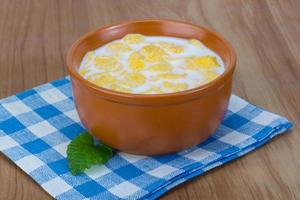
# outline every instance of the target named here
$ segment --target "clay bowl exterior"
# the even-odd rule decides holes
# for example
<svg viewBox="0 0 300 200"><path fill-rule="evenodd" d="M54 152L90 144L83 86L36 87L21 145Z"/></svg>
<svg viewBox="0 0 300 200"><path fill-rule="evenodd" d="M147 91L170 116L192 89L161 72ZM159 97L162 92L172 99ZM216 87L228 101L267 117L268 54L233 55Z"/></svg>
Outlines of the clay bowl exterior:
<svg viewBox="0 0 300 200"><path fill-rule="evenodd" d="M236 55L232 47L219 35L202 27L187 23L177 21L165 20L142 20L138 21L130 21L102 28L85 35L75 42L69 51L67 57L67 65L71 78L75 104L81 120L83 124L91 134L97 138L103 143L118 150L130 153L146 155L155 155L176 152L197 144L206 139L216 130L222 120L228 105L231 92L232 82L232 77L236 62ZM207 46L221 56L225 64L225 72L216 79L206 84L196 88L176 93L162 94L131 94L118 92L99 87L81 77L77 71L83 57L87 52L95 49L113 40L121 38L128 33L138 33L146 35L171 36L185 38L195 38L200 40Z"/></svg>

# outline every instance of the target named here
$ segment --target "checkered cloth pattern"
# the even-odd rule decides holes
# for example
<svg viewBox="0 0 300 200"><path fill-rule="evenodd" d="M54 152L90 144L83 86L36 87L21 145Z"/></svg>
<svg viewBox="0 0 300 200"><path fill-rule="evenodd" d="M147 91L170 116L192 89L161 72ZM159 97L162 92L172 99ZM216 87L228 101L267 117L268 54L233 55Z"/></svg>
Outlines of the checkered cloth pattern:
<svg viewBox="0 0 300 200"><path fill-rule="evenodd" d="M204 142L198 145L177 153L161 156L152 157L133 155L122 152L118 152L107 164L95 166L78 176L71 175L66 161L66 148L70 141L84 130L74 106L69 76L37 87L7 98L0 100L0 150L39 184L45 190L56 199L155 199L177 185L205 172L239 157L255 149L268 141L273 137L292 127L291 123L284 118L257 107L234 95L231 98L229 108L222 123L216 132Z"/></svg>

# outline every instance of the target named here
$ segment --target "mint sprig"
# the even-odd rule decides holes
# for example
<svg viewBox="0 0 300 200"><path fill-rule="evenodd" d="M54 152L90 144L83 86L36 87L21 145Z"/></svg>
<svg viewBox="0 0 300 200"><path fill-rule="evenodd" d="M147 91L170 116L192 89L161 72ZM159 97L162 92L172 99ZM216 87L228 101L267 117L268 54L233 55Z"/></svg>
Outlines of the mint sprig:
<svg viewBox="0 0 300 200"><path fill-rule="evenodd" d="M112 149L103 144L97 145L95 145L92 136L87 132L83 132L78 136L68 145L67 150L67 154L68 164L72 174L76 175L83 172L94 165L99 164L103 164L107 162L113 155Z"/></svg>

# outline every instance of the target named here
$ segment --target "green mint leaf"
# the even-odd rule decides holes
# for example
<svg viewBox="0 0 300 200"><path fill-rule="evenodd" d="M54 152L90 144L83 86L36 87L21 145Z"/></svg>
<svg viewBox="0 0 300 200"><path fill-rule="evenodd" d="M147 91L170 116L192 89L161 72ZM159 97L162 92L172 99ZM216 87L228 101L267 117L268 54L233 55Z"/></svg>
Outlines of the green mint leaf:
<svg viewBox="0 0 300 200"><path fill-rule="evenodd" d="M112 149L105 145L95 145L92 136L87 132L83 132L72 141L71 142L68 146L67 150L67 154L68 164L72 174L76 175L93 166L93 165L106 163L113 155Z"/></svg>

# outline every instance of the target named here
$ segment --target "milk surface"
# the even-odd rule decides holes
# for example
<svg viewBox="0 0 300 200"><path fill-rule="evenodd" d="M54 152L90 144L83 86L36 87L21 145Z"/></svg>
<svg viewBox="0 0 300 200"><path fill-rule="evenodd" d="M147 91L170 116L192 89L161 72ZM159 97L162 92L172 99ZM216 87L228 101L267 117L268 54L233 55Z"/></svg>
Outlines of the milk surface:
<svg viewBox="0 0 300 200"><path fill-rule="evenodd" d="M224 72L224 64L221 58L214 52L205 46L198 40L171 37L153 36L145 36L138 34L130 34L121 39L115 40L102 46L95 50L86 54L83 59L78 72L85 78L97 85L105 88L122 92L141 94L154 94L178 92L198 87L216 78ZM156 64L156 67L151 67ZM160 69L158 66L162 66Z"/></svg>

